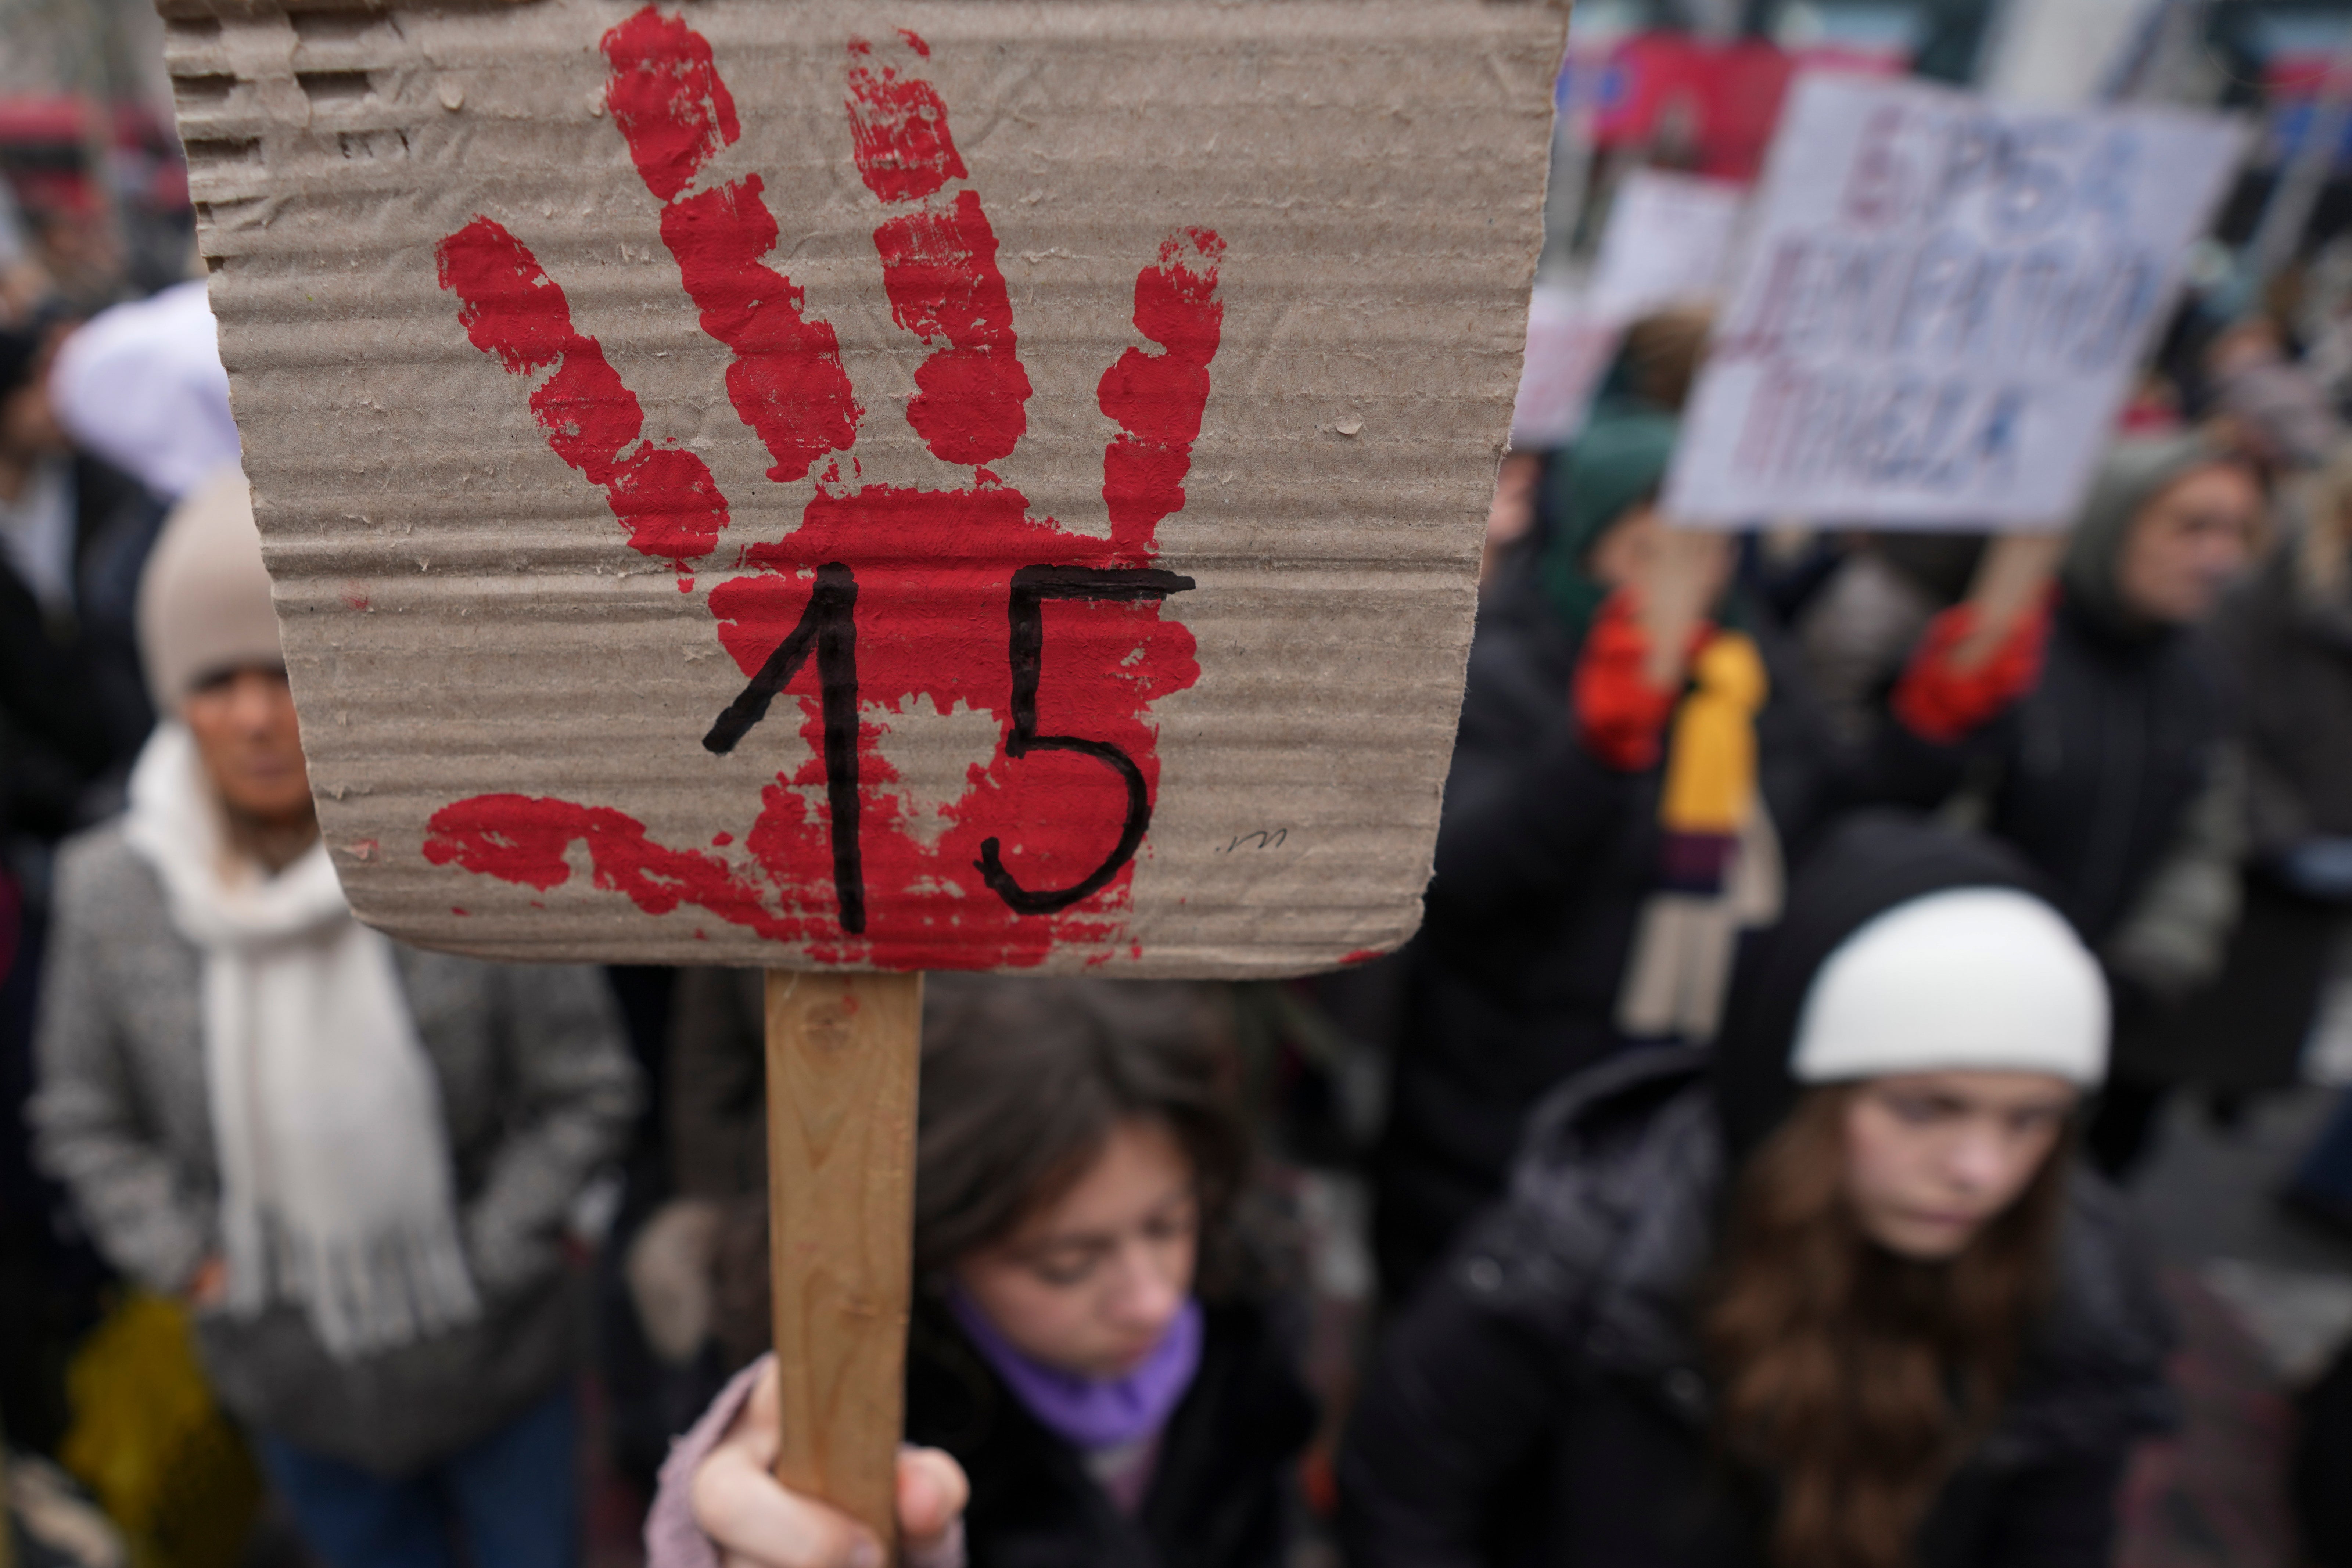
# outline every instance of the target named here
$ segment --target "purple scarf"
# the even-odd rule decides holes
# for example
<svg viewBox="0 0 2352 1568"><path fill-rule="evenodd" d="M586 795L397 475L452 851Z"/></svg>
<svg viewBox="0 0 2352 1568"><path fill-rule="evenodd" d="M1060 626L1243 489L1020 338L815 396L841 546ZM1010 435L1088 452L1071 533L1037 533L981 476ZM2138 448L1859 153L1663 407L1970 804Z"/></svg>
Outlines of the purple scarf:
<svg viewBox="0 0 2352 1568"><path fill-rule="evenodd" d="M1098 1380L1047 1366L1012 1345L960 1289L949 1292L949 1304L973 1346L1037 1420L1083 1451L1119 1447L1148 1437L1164 1425L1192 1384L1200 1364L1203 1333L1202 1312L1197 1301L1188 1300L1160 1343L1133 1371L1117 1379Z"/></svg>

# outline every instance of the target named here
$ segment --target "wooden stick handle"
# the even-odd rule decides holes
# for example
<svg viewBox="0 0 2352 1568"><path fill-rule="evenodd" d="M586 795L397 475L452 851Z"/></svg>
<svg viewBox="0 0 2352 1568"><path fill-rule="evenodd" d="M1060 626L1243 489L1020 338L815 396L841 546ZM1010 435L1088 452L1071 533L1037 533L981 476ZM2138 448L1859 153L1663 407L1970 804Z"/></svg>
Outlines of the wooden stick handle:
<svg viewBox="0 0 2352 1568"><path fill-rule="evenodd" d="M913 1173L922 991L921 975L770 973L765 983L774 1341L782 1398L782 1436L776 1475L786 1487L838 1507L874 1531L895 1561L895 1465L903 1423L903 1365L909 1304Z"/></svg>

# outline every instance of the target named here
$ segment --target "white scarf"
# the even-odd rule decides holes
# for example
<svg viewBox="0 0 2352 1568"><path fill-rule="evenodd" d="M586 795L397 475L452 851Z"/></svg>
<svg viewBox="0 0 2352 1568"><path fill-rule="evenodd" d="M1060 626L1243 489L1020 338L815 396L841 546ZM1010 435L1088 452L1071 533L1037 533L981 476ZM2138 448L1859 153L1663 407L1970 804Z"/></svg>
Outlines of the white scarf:
<svg viewBox="0 0 2352 1568"><path fill-rule="evenodd" d="M131 775L124 838L161 875L175 927L204 954L203 1021L208 1092L221 1175L221 1218L229 1311L250 1317L275 1299L300 1304L329 1351L344 1359L409 1343L477 1317L480 1309L459 1239L437 1082L417 1037L388 939L352 919L323 841L273 877L230 847L216 794L184 727L165 723L151 737Z"/></svg>

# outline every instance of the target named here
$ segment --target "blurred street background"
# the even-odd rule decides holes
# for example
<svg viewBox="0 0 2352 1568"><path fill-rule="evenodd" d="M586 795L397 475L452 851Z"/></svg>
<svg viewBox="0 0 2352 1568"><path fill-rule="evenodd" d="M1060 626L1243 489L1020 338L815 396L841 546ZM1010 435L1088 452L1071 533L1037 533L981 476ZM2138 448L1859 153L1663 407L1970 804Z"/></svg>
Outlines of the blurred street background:
<svg viewBox="0 0 2352 1568"><path fill-rule="evenodd" d="M1738 258L1744 199L1763 169L1791 81L1812 68L1928 79L2030 104L2165 104L2236 117L2252 150L2189 265L2189 288L2126 419L2133 429L2175 430L2223 405L2231 333L2256 322L2336 443L2352 402L2352 0L1579 0L1559 87L1550 182L1514 451L1535 455L1572 445L1634 323L1710 303ZM2158 1104L2124 1176L2186 1334L2174 1368L2188 1422L2137 1455L2124 1500L2126 1568L2294 1568L2303 1562L2287 1485L2300 1410L2352 1336L2352 1199L2297 1176L2352 1082L2352 925L2340 925L2315 1020L2294 1062L2260 1082L2188 1073ZM49 852L101 807L86 798L58 821L0 821L0 1409L20 1560L111 1568L299 1568L313 1562L229 1423L208 1402L173 1306L128 1291L33 1158L25 1124ZM157 17L143 0L0 0L0 321L51 351L89 317L204 276ZM1310 1244L1311 1379L1341 1409L1379 1314L1368 1215L1399 1029L1401 972L1386 964L1323 983L1243 988L1232 998L1264 1137L1282 1158L1273 1184ZM664 971L608 975L651 1093L629 1150L575 1205L570 1266L594 1283L594 1347L583 1389L588 1560L597 1568L632 1568L652 1474L668 1439L716 1389L709 1364L682 1376L650 1348L615 1252L670 1197L663 1103L674 980ZM1797 540L1787 555L1825 582L1869 552L1849 541ZM1905 620L1905 638L1958 593L1959 577L1931 566ZM1330 1510L1329 1433L1308 1462L1307 1501ZM1328 1534L1310 1530L1299 1561L1329 1561ZM1497 497L1497 549L1524 528ZM0 753L20 736L0 691Z"/></svg>

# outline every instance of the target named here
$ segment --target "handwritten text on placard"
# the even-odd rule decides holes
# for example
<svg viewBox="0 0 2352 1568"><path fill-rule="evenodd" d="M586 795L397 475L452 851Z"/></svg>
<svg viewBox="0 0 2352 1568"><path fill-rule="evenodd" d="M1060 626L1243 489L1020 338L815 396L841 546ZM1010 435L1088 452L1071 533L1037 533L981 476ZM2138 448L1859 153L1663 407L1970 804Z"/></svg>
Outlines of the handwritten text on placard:
<svg viewBox="0 0 2352 1568"><path fill-rule="evenodd" d="M2054 113L2018 109L1924 85L1815 76L1800 83L1775 145L1759 199L1759 229L1694 399L1666 501L1684 520L1733 525L1780 517L1921 527L2055 526L2070 517L2129 383L2168 307L2186 248L2202 228L2241 150L2235 128L2211 118L2148 110Z"/></svg>

